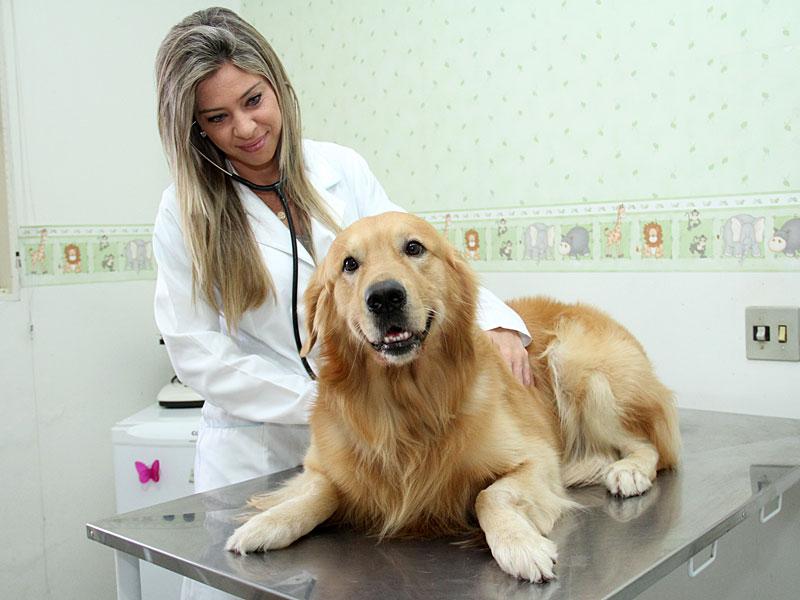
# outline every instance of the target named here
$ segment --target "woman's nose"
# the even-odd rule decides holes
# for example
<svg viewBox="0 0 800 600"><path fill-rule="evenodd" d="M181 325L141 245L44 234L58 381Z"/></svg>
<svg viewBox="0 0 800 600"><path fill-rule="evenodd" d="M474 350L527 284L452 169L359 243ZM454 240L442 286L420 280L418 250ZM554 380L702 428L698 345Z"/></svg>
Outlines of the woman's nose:
<svg viewBox="0 0 800 600"><path fill-rule="evenodd" d="M256 131L257 126L254 120L245 114L241 114L235 117L233 132L235 136L243 140L247 140L253 137Z"/></svg>

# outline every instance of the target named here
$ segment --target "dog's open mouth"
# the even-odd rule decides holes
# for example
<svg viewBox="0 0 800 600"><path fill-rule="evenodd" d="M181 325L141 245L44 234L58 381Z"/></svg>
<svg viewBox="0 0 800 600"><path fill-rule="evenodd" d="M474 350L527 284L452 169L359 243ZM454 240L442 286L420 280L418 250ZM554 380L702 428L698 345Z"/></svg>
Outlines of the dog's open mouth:
<svg viewBox="0 0 800 600"><path fill-rule="evenodd" d="M417 332L412 332L398 325L392 325L388 327L382 339L376 342L369 341L373 348L380 353L392 356L402 356L420 347L429 333L433 320L434 313L430 312L424 330Z"/></svg>

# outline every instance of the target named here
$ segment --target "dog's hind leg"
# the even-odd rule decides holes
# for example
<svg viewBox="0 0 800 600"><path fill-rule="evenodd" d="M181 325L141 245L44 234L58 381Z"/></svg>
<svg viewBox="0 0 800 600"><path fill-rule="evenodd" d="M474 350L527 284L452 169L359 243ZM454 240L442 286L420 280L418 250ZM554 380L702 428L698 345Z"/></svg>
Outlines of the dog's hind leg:
<svg viewBox="0 0 800 600"><path fill-rule="evenodd" d="M625 497L640 495L650 489L655 478L659 455L654 445L646 439L642 439L626 429L622 421L618 403L613 393L607 377L598 373L593 373L586 380L586 400L584 408L584 434L589 438L584 447L610 448L619 453L619 459L609 464L603 478L606 487L612 494ZM608 460L604 455L599 458Z"/></svg>
<svg viewBox="0 0 800 600"><path fill-rule="evenodd" d="M622 458L610 465L605 476L605 484L610 493L623 497L636 496L642 494L651 488L652 482L656 475L656 466L658 462L658 453L656 449L651 443L641 440L636 440L631 438L618 442Z"/></svg>
<svg viewBox="0 0 800 600"><path fill-rule="evenodd" d="M560 483L556 453L548 447L542 449L528 462L524 463L512 472L498 480L478 494L475 505L477 517L493 555L502 570L516 577L538 583L555 578L554 567L557 556L556 544L545 537L564 510L577 505L568 499Z"/></svg>
<svg viewBox="0 0 800 600"><path fill-rule="evenodd" d="M565 485L574 486L587 485L603 482L612 494L627 497L642 494L650 488L655 477L659 456L655 446L647 440L636 435L625 428L618 400L614 395L607 377L596 371L585 375L580 387L582 394L576 394L571 390L560 390L562 431L566 444L566 455L562 475Z"/></svg>
<svg viewBox="0 0 800 600"><path fill-rule="evenodd" d="M551 373L565 447L563 477L567 485L585 485L602 482L612 494L626 497L642 494L651 487L661 457L662 466L672 466L658 453L661 447L673 454L674 443L662 443L661 439L673 440L675 427L670 417L669 393L655 378L643 354L627 340L619 339L614 342L613 351L599 356L590 349L601 345L600 341L587 342L588 337L579 324L565 323L560 330L558 339L549 346L545 353ZM614 381L614 389L609 377L619 374Z"/></svg>

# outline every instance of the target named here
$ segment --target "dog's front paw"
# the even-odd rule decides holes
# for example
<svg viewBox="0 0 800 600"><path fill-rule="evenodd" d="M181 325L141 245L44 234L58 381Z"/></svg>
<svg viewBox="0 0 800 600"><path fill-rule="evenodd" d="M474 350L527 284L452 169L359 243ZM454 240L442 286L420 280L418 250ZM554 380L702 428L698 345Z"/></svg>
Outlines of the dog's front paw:
<svg viewBox="0 0 800 600"><path fill-rule="evenodd" d="M610 493L616 496L626 497L637 496L644 493L652 487L652 482L643 472L631 465L622 464L621 461L611 465L605 477L605 484Z"/></svg>
<svg viewBox="0 0 800 600"><path fill-rule="evenodd" d="M254 516L244 524L235 530L226 543L225 549L240 554L284 548L299 538L302 534L294 524L274 515L271 511L265 511Z"/></svg>
<svg viewBox="0 0 800 600"><path fill-rule="evenodd" d="M503 571L518 578L537 583L544 583L555 578L554 568L557 558L557 548L555 543L541 535L530 530L524 531L507 531L501 535L487 535L487 542L497 563Z"/></svg>

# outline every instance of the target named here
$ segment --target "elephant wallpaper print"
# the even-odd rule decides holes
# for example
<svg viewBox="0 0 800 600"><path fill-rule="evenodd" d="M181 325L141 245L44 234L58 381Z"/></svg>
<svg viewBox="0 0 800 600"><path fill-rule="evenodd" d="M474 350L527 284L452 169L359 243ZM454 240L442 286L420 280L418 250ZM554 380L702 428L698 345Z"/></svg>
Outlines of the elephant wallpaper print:
<svg viewBox="0 0 800 600"><path fill-rule="evenodd" d="M753 257L760 257L763 251L765 217L754 217L748 214L742 214L731 217L724 223L722 232L723 242L723 256L729 257L734 256L741 258L748 254Z"/></svg>
<svg viewBox="0 0 800 600"><path fill-rule="evenodd" d="M557 235L557 227L539 222L533 223L524 228L523 238L524 240L524 250L523 259L546 260L554 260L555 256L555 242Z"/></svg>

